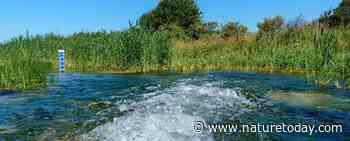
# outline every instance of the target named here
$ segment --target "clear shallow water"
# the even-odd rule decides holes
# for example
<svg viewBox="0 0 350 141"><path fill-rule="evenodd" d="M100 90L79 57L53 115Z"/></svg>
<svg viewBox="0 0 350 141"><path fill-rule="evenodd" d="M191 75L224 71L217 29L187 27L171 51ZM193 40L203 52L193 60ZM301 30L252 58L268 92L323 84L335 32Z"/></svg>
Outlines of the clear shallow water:
<svg viewBox="0 0 350 141"><path fill-rule="evenodd" d="M350 140L350 92L331 89L320 89L301 80L273 75L242 73L211 73L209 74L187 75L120 75L98 74L53 74L49 76L49 87L45 90L25 92L20 94L11 94L0 96L0 140L52 140L56 139L65 140L90 140L143 141L147 140L158 141L183 141L194 140L199 141L230 140ZM204 120L211 123L234 122L251 123L255 122L270 123L307 123L311 121L313 124L328 123L343 123L343 133L323 134L316 134L312 136L297 134L262 133L258 134L208 134L197 135L193 130L193 125L195 120Z"/></svg>

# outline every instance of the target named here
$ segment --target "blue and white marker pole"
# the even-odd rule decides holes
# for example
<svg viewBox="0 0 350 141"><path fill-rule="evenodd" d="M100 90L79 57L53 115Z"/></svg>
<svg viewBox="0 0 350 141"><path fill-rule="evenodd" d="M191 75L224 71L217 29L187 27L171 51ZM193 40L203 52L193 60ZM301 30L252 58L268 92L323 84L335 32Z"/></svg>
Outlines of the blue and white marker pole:
<svg viewBox="0 0 350 141"><path fill-rule="evenodd" d="M58 65L59 71L60 72L64 72L65 70L65 61L64 63L65 59L65 51L63 50L58 50L58 56L59 64L58 62L59 67Z"/></svg>

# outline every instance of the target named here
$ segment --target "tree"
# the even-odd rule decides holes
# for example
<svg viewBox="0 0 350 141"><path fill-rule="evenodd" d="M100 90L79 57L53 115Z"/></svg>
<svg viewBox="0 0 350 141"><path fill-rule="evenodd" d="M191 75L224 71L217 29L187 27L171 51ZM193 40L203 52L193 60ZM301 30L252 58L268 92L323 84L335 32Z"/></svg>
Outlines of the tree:
<svg viewBox="0 0 350 141"><path fill-rule="evenodd" d="M263 22L259 23L258 24L259 32L263 33L266 32L274 32L279 31L283 28L284 22L284 20L282 16L276 16L272 18L265 18Z"/></svg>
<svg viewBox="0 0 350 141"><path fill-rule="evenodd" d="M239 24L241 23L235 22L229 22L223 26L222 31L222 35L224 38L235 37L236 40L238 40L246 34L248 30L248 28L243 25Z"/></svg>
<svg viewBox="0 0 350 141"><path fill-rule="evenodd" d="M350 25L350 0L343 0L336 9L332 10L326 12L320 17L319 22L330 26L332 27L341 26L346 26Z"/></svg>
<svg viewBox="0 0 350 141"><path fill-rule="evenodd" d="M201 12L196 4L194 0L161 0L157 7L149 12L143 15L139 20L139 24L140 26L149 30L156 31L161 29L162 27L163 29L167 26L174 26L174 25L182 28L186 33L191 34L191 36L196 36L192 33L197 32L195 28L199 24L201 24Z"/></svg>

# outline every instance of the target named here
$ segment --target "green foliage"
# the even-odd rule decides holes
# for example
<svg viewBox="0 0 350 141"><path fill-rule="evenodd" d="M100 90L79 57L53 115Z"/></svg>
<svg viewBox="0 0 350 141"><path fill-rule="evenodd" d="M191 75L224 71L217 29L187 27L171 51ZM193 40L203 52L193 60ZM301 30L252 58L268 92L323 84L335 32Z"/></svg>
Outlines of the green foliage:
<svg viewBox="0 0 350 141"><path fill-rule="evenodd" d="M265 18L263 22L259 23L258 24L259 32L263 33L268 32L275 32L280 31L283 27L284 21L283 17L279 16L276 16L272 18Z"/></svg>
<svg viewBox="0 0 350 141"><path fill-rule="evenodd" d="M44 86L46 85L46 78L50 68L51 68L51 64L46 61L45 58L39 59L35 58L41 57L45 57L42 51L37 51L31 50L30 52L25 45L31 42L32 40L22 37L18 37L20 38L13 39L10 43L6 44L0 44L0 90L26 89Z"/></svg>
<svg viewBox="0 0 350 141"><path fill-rule="evenodd" d="M320 83L335 84L340 87L350 86L350 58L350 32L349 28L339 27L330 29L320 24L307 25L305 21L300 17L286 24L286 28L282 17L278 16L266 19L258 25L257 41L247 40L256 37L247 35L248 28L236 22L229 22L219 31L218 23L210 22L202 24L200 20L201 13L193 0L162 0L154 10L142 16L139 23L141 27L132 27L126 31L116 32L87 32L76 33L68 37L64 37L53 34L48 34L41 36L32 36L28 33L26 37L21 36L5 43L0 44L0 90L26 89L45 86L47 73L57 71L57 49L66 49L66 70L72 72L142 72L174 70L178 72L209 71L230 71L234 70L247 71L281 72L286 70L303 74L306 79ZM173 47L173 39L191 39L200 37L204 34L215 40L204 41L198 40L186 47ZM237 42L229 42L225 40L214 38L217 34L225 38L235 38ZM343 10L337 9L332 15L342 17ZM334 17L331 22L339 23ZM341 19L346 22L346 17ZM247 36L245 40L240 40Z"/></svg>
<svg viewBox="0 0 350 141"><path fill-rule="evenodd" d="M189 36L187 36L186 32L180 27L176 25L173 24L171 25L161 27L160 31L165 32L173 39L181 39L185 40L189 39Z"/></svg>
<svg viewBox="0 0 350 141"><path fill-rule="evenodd" d="M171 45L169 36L164 33L160 32L155 32L151 33L140 29L133 28L125 32L122 32L120 36L120 42L121 46L119 48L119 55L116 56L119 61L119 65L126 69L133 67L142 68L142 70L147 70L146 67L151 68L157 68L168 64L170 60L169 59L169 49Z"/></svg>
<svg viewBox="0 0 350 141"><path fill-rule="evenodd" d="M207 71L249 71L262 72L296 74L301 75L311 82L316 82L323 85L328 84L335 85L340 88L350 85L350 53L350 40L348 38L350 31L349 29L330 29L311 26L307 26L300 30L295 30L278 32L271 34L262 34L261 40L255 41L245 41L229 43L224 41L220 42L211 42L203 44L199 44L191 41L187 47L174 48L172 56L172 68L180 72ZM289 34L293 36L285 36Z"/></svg>
<svg viewBox="0 0 350 141"><path fill-rule="evenodd" d="M77 33L69 37L63 37L52 34L48 34L43 36L28 37L21 37L15 38L8 42L0 45L0 89L17 90L26 89L46 85L46 77L49 72L56 72L58 64L57 57L57 49L66 49L66 70L77 72L120 72L124 71L135 72L144 72L161 70L162 67L170 63L169 56L169 51L172 44L168 34L161 32L149 32L139 29L133 28L126 31L120 32L106 32L84 33Z"/></svg>
<svg viewBox="0 0 350 141"><path fill-rule="evenodd" d="M139 20L139 25L144 28L154 31L158 31L162 28L168 28L166 27L175 25L182 28L188 35L192 37L197 37L196 33L198 30L196 29L197 25L201 23L201 13L199 9L194 0L161 0L157 7L151 11L143 15Z"/></svg>
<svg viewBox="0 0 350 141"><path fill-rule="evenodd" d="M320 17L319 22L323 24L329 25L330 27L343 26L349 26L350 24L350 0L343 0L340 4L336 9L332 10L326 12Z"/></svg>
<svg viewBox="0 0 350 141"><path fill-rule="evenodd" d="M243 25L242 25L237 22L230 22L225 25L224 26L222 30L222 36L225 38L233 37L237 40L238 40L243 37L244 37L248 30L248 28Z"/></svg>

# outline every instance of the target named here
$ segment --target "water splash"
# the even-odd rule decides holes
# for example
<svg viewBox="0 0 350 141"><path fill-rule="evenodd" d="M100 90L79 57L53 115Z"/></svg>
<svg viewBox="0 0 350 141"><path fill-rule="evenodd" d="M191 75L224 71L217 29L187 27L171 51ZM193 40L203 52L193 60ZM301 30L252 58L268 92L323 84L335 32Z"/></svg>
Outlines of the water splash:
<svg viewBox="0 0 350 141"><path fill-rule="evenodd" d="M232 89L226 88L220 88L221 83L213 82L209 82L202 84L192 84L185 80L182 80L174 86L165 90L161 90L151 93L145 93L145 101L131 103L127 108L134 109L133 112L121 117L116 118L111 122L98 127L89 133L81 136L80 140L89 141L99 140L110 141L146 141L146 140L161 141L214 141L213 135L206 132L197 135L193 130L194 121L203 120L220 121L224 116L235 117L250 110L242 105L253 105L255 104L242 95L239 88Z"/></svg>

